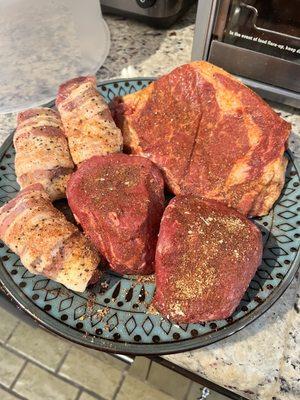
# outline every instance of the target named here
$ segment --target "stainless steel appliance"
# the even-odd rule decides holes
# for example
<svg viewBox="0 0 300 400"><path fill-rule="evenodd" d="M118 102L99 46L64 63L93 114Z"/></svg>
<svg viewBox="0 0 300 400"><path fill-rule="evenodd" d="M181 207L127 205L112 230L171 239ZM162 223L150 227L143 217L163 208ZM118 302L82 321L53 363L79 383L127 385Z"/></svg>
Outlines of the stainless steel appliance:
<svg viewBox="0 0 300 400"><path fill-rule="evenodd" d="M300 0L199 0L198 7L192 58L207 60L238 76L261 95L268 99L280 102L300 108Z"/></svg>
<svg viewBox="0 0 300 400"><path fill-rule="evenodd" d="M169 27L178 17L184 13L187 9L195 0L100 0L101 2L103 12L108 12L135 18L146 22L152 25L160 27Z"/></svg>

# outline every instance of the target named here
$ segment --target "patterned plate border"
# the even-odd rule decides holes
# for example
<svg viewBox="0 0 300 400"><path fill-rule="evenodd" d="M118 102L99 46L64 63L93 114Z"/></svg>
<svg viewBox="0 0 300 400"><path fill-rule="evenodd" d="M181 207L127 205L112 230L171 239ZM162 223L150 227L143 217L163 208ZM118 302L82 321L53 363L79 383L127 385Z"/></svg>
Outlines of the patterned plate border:
<svg viewBox="0 0 300 400"><path fill-rule="evenodd" d="M288 243L295 255L291 261L285 259L285 274L277 273L278 283L274 288L271 284L266 296L255 296L254 299L258 305L250 311L243 305L234 313L235 317L222 321L216 321L209 324L208 331L198 336L197 327L203 324L192 324L184 326L171 325L187 333L179 341L174 332L171 341L160 342L154 339L159 338L158 334L153 336L153 342L139 343L121 341L119 333L114 333L111 339L101 337L101 334L91 334L84 331L84 323L78 321L74 327L62 318L65 314L59 319L55 318L47 309L47 305L42 309L34 299L39 297L36 293L30 297L22 283L17 284L12 275L12 263L18 266L18 258L2 244L0 249L1 263L0 282L9 298L32 317L40 324L54 333L85 346L108 352L139 355L168 354L192 350L212 343L229 336L245 327L265 312L284 292L291 282L299 266L300 258L299 245L298 241L292 240L283 233L293 229L294 238L300 238L300 209L296 207L297 213L294 212L296 202L288 199L283 195L281 200L285 208L293 207L293 211L286 210L279 214L286 215L275 228L281 227L281 243ZM152 78L133 78L129 79L117 79L101 82L98 86L101 93L106 97L107 101L111 100L116 94L120 95L134 91L145 86L155 79ZM282 253L280 247L274 247L272 252L277 258L267 258L265 267L258 270L258 278L249 289L250 297L264 289L261 282L269 279L268 268L276 268L277 259ZM287 190L297 191L297 200L300 199L299 182L299 168L290 152L287 152L293 174L287 176L286 185L292 180L295 188ZM260 227L264 236L264 244L269 240L270 235L265 226L269 225L274 226L274 213L272 212L266 217L257 219L256 222ZM0 148L0 169L3 170L3 160L12 143L13 134L11 134ZM39 286L43 291L47 285L51 286L51 281L42 278L34 283L33 290ZM126 322L126 327L133 324L135 313L145 315L143 311L133 309L136 304L129 304L133 306L132 315ZM161 319L160 326L166 333L171 331L170 324L167 320ZM116 276L113 285L109 290L109 294L115 293L118 286L118 293L121 287ZM29 281L35 279L29 273L24 272L22 276ZM7 200L17 189L11 190L7 184ZM292 219L297 226L289 229L290 223L283 221ZM132 281L126 277L121 280L130 283L125 298L130 290ZM57 285L55 289L50 289L47 293L61 292ZM145 322L153 323L150 317L146 317ZM144 284L137 289L144 290L143 294L145 298ZM87 301L87 296L77 296ZM144 332L153 328L145 326ZM245 302L254 300L244 298ZM68 302L69 297L62 301ZM109 310L118 308L112 306ZM54 106L53 102L47 106ZM74 312L81 308L77 307ZM5 257L4 253L10 255ZM108 319L113 318L116 313ZM12 181L12 177L7 180ZM130 310L126 313L130 315Z"/></svg>

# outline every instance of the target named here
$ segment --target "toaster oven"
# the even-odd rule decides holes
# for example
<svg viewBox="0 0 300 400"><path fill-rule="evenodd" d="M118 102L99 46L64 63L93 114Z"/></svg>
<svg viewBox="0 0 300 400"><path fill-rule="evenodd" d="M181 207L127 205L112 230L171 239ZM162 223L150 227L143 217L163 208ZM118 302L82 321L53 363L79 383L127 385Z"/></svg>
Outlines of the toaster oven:
<svg viewBox="0 0 300 400"><path fill-rule="evenodd" d="M203 59L212 62L239 77L248 85L265 98L297 107L300 107L300 0L199 0L192 57L195 60Z"/></svg>
<svg viewBox="0 0 300 400"><path fill-rule="evenodd" d="M184 13L187 9L196 0L100 0L101 2L103 12L107 12L135 18L154 26L166 28L176 21L177 18Z"/></svg>

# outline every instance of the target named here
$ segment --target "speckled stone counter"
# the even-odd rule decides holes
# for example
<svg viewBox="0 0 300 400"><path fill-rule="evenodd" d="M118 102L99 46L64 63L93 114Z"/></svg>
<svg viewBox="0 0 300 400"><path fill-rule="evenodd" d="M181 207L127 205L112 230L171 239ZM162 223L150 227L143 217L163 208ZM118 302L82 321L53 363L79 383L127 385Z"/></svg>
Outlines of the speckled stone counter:
<svg viewBox="0 0 300 400"><path fill-rule="evenodd" d="M253 399L288 400L300 398L300 351L299 284L300 280L298 275L284 294L264 315L243 330L228 338L205 348L189 352L164 357L177 364L247 397ZM169 71L175 67L190 60L195 16L195 7L190 12L170 29L166 30L155 30L140 23L116 17L106 17L111 33L111 51L104 65L97 73L98 80L102 80L115 77L157 76ZM293 125L293 133L290 140L290 147L295 157L300 158L300 115L297 111L290 108L277 105L273 105L280 114ZM1 144L15 126L16 116L12 114L0 115L0 138Z"/></svg>

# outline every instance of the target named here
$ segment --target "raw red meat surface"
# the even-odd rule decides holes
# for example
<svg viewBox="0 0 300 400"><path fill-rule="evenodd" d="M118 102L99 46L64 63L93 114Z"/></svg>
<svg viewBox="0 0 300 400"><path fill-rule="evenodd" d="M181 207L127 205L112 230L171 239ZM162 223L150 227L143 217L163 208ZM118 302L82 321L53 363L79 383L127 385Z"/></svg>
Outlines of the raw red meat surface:
<svg viewBox="0 0 300 400"><path fill-rule="evenodd" d="M203 199L194 195L186 196L180 195L171 200L164 213L160 228L156 254L156 292L154 304L161 314L172 321L179 323L189 323L221 319L229 317L237 307L258 267L261 261L262 253L262 243L260 231L253 223L236 211L219 202Z"/></svg>
<svg viewBox="0 0 300 400"><path fill-rule="evenodd" d="M114 117L123 134L124 146L130 153L147 157L157 164L162 170L169 188L174 194L195 194L222 202L246 215L254 216L267 214L280 194L285 180L285 171L287 163L284 153L291 126L285 121L266 103L252 91L231 75L220 68L206 62L199 61L181 66L139 91L122 97L116 98L111 106Z"/></svg>
<svg viewBox="0 0 300 400"><path fill-rule="evenodd" d="M96 247L108 261L112 269L119 273L134 274L151 274L154 270L154 258L160 222L164 207L164 184L161 172L151 161L142 157L119 154L102 156L95 156L81 164L76 172L71 176L67 188L67 198L75 217L82 226L84 231Z"/></svg>

